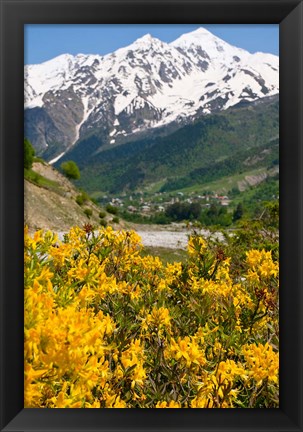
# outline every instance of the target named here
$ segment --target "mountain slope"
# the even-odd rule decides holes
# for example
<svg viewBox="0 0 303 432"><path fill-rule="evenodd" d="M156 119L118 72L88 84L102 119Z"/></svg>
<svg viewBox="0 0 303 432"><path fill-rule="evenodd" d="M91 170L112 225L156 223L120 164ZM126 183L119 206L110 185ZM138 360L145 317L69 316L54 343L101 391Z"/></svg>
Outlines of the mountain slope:
<svg viewBox="0 0 303 432"><path fill-rule="evenodd" d="M279 58L273 55L261 53L251 54L244 50L232 46L201 28L193 32L183 35L174 42L167 44L149 35L145 35L130 45L105 56L93 55L63 55L42 64L25 66L25 134L32 142L38 154L49 160L57 160L79 141L85 142L92 137L95 141L94 151L134 140L141 133L174 123L179 125L207 114L224 110L243 101L252 101L279 93Z"/></svg>
<svg viewBox="0 0 303 432"><path fill-rule="evenodd" d="M191 185L193 181L204 181L205 177L216 172L216 177L225 176L227 172L238 170L244 167L245 160L267 149L271 151L272 161L278 157L279 115L279 103L277 97L270 97L243 107L231 108L221 113L209 115L166 136L147 138L97 153L92 152L90 157L85 158L81 151L81 146L76 147L61 160L71 158L79 164L81 169L81 182L90 193L97 191L111 192L116 193L123 190L133 190L144 187L159 181L164 184L169 178L172 184L176 179L182 179L183 187ZM87 141L86 148L93 148L94 141ZM175 187L171 184L167 189L168 191Z"/></svg>
<svg viewBox="0 0 303 432"><path fill-rule="evenodd" d="M90 223L95 226L100 225L99 213L101 209L88 199L82 206L76 203L76 199L81 193L71 182L55 169L51 166L45 163L35 162L33 165L33 172L42 177L44 186L36 184L24 178L24 223L28 226L30 231L34 231L38 229L42 229L58 231L62 232L67 231L73 226L79 226L83 228L84 224ZM92 213L89 219L84 212L85 209L90 209ZM108 215L105 219L111 222L112 216Z"/></svg>

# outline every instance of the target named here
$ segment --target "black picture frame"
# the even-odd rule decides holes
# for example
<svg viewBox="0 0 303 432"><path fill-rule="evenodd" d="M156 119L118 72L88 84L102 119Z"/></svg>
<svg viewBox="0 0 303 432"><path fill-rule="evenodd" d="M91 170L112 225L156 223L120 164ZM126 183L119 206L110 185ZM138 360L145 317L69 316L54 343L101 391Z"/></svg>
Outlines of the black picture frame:
<svg viewBox="0 0 303 432"><path fill-rule="evenodd" d="M144 0L98 0L0 0L1 10L1 108L1 152L0 156L1 194L1 260L0 264L1 290L1 395L1 430L8 431L171 431L302 431L302 289L302 201L302 125L303 115L302 80L303 0ZM281 173L280 182L281 226L280 233L281 267L280 323L281 331L280 370L280 409L223 410L201 409L146 410L126 409L23 409L23 190L23 50L24 24L113 23L166 23L197 23L280 24L280 139Z"/></svg>

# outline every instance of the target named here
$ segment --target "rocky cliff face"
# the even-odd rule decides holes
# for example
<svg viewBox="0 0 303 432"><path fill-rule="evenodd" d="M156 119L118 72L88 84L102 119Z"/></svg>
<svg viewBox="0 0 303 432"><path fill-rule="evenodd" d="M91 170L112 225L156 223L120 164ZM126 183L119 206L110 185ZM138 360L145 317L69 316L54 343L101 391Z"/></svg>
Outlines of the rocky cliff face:
<svg viewBox="0 0 303 432"><path fill-rule="evenodd" d="M38 154L50 161L57 160L78 141L92 135L96 136L102 144L110 146L128 141L140 133L174 123L182 122L236 105L244 101L251 101L279 93L279 58L269 54L259 53L251 54L246 51L228 44L202 28L184 35L169 45L147 34L132 44L105 56L93 55L63 55L42 64L25 66L25 134L31 140Z"/></svg>

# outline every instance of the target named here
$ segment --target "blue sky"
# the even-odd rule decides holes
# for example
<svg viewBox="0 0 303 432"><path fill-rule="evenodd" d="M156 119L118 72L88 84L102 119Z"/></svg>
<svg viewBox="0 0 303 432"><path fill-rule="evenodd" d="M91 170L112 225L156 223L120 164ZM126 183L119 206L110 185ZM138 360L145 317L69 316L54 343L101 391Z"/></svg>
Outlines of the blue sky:
<svg viewBox="0 0 303 432"><path fill-rule="evenodd" d="M32 24L25 26L24 34L25 46L25 64L34 64L43 62L62 54L67 53L75 55L79 53L104 55L129 44L146 33L158 38L165 42L171 42L184 33L190 32L201 26L206 28L214 34L229 43L252 52L260 51L279 55L279 26L272 24L223 24L204 25L200 24L160 24L150 25L142 24L138 25L126 24L102 24L98 25L86 24L79 25L69 24L65 25L53 24Z"/></svg>

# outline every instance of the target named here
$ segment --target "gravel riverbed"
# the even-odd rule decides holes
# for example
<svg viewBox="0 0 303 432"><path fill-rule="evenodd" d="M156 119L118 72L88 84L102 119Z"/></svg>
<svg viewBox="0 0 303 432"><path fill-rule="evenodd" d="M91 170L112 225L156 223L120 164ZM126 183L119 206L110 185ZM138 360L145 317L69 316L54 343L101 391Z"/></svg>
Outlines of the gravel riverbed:
<svg viewBox="0 0 303 432"><path fill-rule="evenodd" d="M175 249L186 249L190 232L184 232L162 231L136 231L141 238L144 246L153 247L161 247Z"/></svg>

